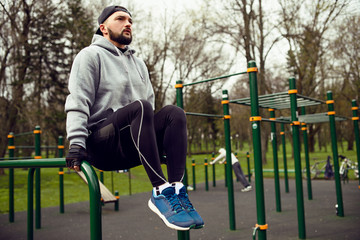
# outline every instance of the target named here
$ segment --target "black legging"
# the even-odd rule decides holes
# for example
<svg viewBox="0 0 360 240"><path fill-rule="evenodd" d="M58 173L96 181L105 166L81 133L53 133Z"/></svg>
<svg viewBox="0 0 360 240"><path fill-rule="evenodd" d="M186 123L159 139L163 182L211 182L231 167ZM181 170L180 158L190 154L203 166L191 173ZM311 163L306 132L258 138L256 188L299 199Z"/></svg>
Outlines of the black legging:
<svg viewBox="0 0 360 240"><path fill-rule="evenodd" d="M184 175L187 145L186 119L183 109L170 105L163 108L155 114L150 103L144 100L138 100L118 110L110 115L95 131L91 133L87 140L87 147L91 164L100 169L105 170L112 170L127 169L142 164L146 171L153 186L159 186L167 181L162 171L160 164L166 162L168 173L168 182L173 182L182 181Z"/></svg>

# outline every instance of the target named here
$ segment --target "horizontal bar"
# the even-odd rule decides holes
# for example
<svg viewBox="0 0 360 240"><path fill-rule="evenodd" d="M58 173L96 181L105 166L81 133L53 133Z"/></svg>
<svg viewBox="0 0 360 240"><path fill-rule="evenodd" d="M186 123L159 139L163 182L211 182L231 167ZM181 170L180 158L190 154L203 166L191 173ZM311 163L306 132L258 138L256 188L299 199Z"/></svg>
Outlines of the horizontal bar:
<svg viewBox="0 0 360 240"><path fill-rule="evenodd" d="M207 114L201 113L186 112L185 111L186 115L198 116L205 117L209 117L222 118L225 116L221 115Z"/></svg>
<svg viewBox="0 0 360 240"><path fill-rule="evenodd" d="M211 78L209 79L203 80L196 82L191 83L183 84L183 86L187 86L203 83L217 80L227 78L234 76L243 74L247 74L247 72L240 72L238 73L237 73L221 76L215 78Z"/></svg>
<svg viewBox="0 0 360 240"><path fill-rule="evenodd" d="M14 137L19 136L29 135L33 134L33 131L29 131L31 132L17 133L19 134L13 134Z"/></svg>
<svg viewBox="0 0 360 240"><path fill-rule="evenodd" d="M290 121L284 120L277 120L279 119L273 120L265 118L262 118L262 121L270 122L281 123L289 124L293 122Z"/></svg>
<svg viewBox="0 0 360 240"><path fill-rule="evenodd" d="M43 168L50 167L66 167L66 163L65 158L53 158L51 159L40 159L20 160L0 161L0 168L27 168L27 167L31 168L35 168L39 167Z"/></svg>

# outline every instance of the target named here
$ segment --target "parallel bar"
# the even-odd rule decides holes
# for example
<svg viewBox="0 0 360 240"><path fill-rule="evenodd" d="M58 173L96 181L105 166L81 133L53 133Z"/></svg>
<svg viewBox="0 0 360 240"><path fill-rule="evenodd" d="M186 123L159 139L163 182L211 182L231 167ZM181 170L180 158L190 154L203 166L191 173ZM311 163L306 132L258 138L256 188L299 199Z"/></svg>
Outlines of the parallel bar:
<svg viewBox="0 0 360 240"><path fill-rule="evenodd" d="M221 118L225 117L223 115L207 114L201 113L185 112L186 115L198 116L205 117L212 117L217 118Z"/></svg>
<svg viewBox="0 0 360 240"><path fill-rule="evenodd" d="M248 72L241 72L237 73L221 76L214 78L212 78L208 79L195 82L191 83L183 84L183 86L189 86L198 84L208 82L217 80L227 78L238 75L246 74Z"/></svg>
<svg viewBox="0 0 360 240"><path fill-rule="evenodd" d="M286 193L289 193L288 173L287 164L286 149L285 132L285 128L283 123L281 123L281 133L280 133L282 141L283 159L284 170L284 174L285 190Z"/></svg>

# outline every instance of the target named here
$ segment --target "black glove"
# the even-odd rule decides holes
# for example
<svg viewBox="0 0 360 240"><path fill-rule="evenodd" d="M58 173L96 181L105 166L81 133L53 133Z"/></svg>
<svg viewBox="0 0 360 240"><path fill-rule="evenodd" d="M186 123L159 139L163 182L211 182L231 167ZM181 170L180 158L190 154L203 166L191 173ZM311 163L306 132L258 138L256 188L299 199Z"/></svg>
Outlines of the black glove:
<svg viewBox="0 0 360 240"><path fill-rule="evenodd" d="M68 153L66 157L66 166L71 169L74 169L74 166L78 166L80 170L81 161L87 160L87 154L86 150L82 147L77 145L71 145Z"/></svg>

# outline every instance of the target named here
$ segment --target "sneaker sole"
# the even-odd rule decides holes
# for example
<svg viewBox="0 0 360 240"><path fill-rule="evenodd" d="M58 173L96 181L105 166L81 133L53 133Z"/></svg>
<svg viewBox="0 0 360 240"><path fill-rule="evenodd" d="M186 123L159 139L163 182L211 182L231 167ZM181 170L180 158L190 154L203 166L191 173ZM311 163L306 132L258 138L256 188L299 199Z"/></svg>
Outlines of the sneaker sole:
<svg viewBox="0 0 360 240"><path fill-rule="evenodd" d="M188 227L180 227L169 222L168 221L165 217L165 216L161 214L161 213L156 206L152 203L151 198L148 202L148 205L150 209L160 217L167 227L168 227L175 230L186 231L196 226L194 225L192 225Z"/></svg>

